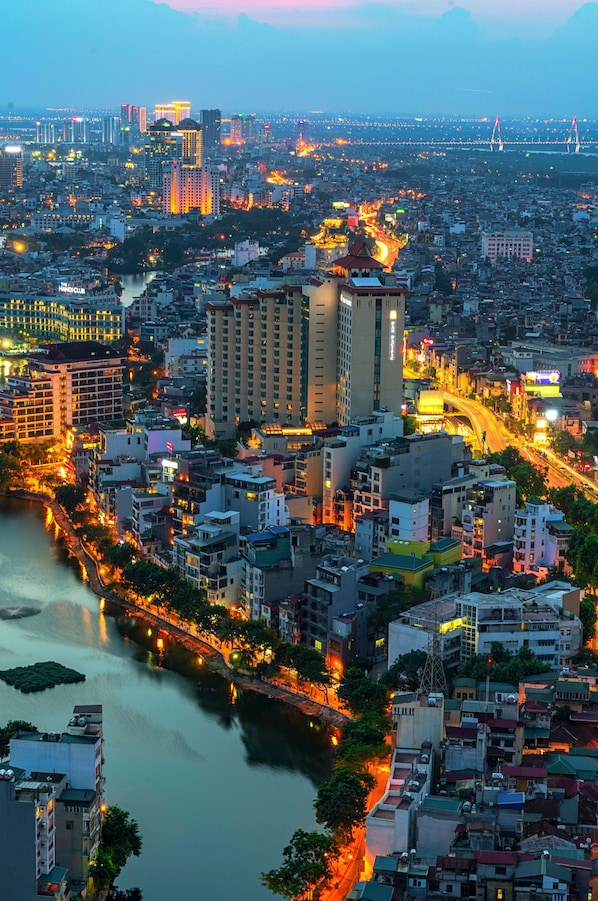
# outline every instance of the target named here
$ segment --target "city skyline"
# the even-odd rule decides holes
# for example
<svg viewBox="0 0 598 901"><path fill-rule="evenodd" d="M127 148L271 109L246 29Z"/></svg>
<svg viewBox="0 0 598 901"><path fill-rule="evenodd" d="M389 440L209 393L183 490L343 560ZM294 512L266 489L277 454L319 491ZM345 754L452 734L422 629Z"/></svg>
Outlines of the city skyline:
<svg viewBox="0 0 598 901"><path fill-rule="evenodd" d="M445 10L432 1L425 6L426 15L414 15L412 3L342 5L346 0L334 0L319 9L317 23L309 14L297 25L288 7L271 7L258 0L237 15L232 0L190 13L191 0L173 0L169 6L148 0L107 1L97 7L59 0L51 7L36 0L30 9L13 8L6 29L6 77L0 109L17 110L37 105L117 107L126 95L149 107L162 96L190 96L193 108L216 107L227 109L295 109L386 114L504 116L594 116L598 107L596 81L592 69L593 41L598 23L598 3L550 5L540 23L532 4L507 4L501 15L498 4L481 4L479 0ZM21 51L23 33L28 37L27 79L23 77ZM373 70L367 52L374 47L379 70ZM162 64L157 67L151 48L160 47ZM168 47L172 47L174 66L168 66ZM69 48L67 56L56 54L61 45ZM131 36L116 43L113 35Z"/></svg>

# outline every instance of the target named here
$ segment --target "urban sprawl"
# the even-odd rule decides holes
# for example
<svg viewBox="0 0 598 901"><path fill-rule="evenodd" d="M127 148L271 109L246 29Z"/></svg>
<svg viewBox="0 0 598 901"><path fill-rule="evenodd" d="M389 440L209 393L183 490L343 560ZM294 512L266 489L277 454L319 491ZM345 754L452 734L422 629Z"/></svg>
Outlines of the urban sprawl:
<svg viewBox="0 0 598 901"><path fill-rule="evenodd" d="M0 116L0 489L42 500L74 527L106 590L100 603L126 604L189 636L237 677L294 694L336 724L337 768L314 802L320 832L294 835L281 868L261 875L266 887L288 898L415 901L449 896L489 901L598 899L598 658L595 603L598 569L598 124L585 121L428 120L232 114L173 100L151 109L124 103L120 112L49 110ZM77 705L64 733L40 733L24 724L7 736L0 771L0 897L11 899L92 897L99 883L104 816L102 706Z"/></svg>

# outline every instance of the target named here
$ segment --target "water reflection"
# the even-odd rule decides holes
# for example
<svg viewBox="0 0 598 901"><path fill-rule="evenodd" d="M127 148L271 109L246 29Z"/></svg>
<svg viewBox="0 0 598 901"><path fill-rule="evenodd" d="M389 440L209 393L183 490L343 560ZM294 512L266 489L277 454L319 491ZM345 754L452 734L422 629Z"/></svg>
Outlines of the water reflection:
<svg viewBox="0 0 598 901"><path fill-rule="evenodd" d="M310 726L304 715L274 699L239 690L234 701L229 683L198 662L197 656L166 642L161 665L156 645L157 633L147 635L148 627L141 619L112 615L80 580L78 563L44 531L42 509L9 499L0 501L0 608L21 605L39 608L39 616L0 621L0 651L1 669L52 658L87 675L84 683L56 687L48 692L26 696L0 683L0 723L12 718L27 719L48 732L63 728L74 703L103 703L105 712L107 798L126 807L139 822L144 838L144 854L127 865L120 879L121 888L141 885L145 901L161 901L172 896L173 872L179 897L197 897L197 873L202 877L202 896L225 900L242 895L244 901L273 901L259 881L260 871L279 865L282 848L296 828L314 829L314 786L328 775L332 761L329 730ZM230 866L230 849L235 848L235 867Z"/></svg>

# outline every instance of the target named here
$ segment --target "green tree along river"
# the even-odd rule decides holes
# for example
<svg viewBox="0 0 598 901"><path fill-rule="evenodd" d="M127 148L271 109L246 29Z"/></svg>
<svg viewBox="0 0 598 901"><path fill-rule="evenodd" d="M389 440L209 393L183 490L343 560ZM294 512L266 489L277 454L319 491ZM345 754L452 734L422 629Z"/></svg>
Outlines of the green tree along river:
<svg viewBox="0 0 598 901"><path fill-rule="evenodd" d="M125 808L139 824L143 839L142 857L131 859L118 879L120 889L140 885L145 901L163 901L170 897L204 897L222 901L241 896L247 901L266 901L273 898L260 883L260 873L280 864L282 851L296 828L315 829L313 804L318 784L329 777L333 761L329 728L278 701L250 692L235 692L230 683L202 667L195 656L166 642L162 668L155 655L156 639L139 620L101 613L98 599L81 579L78 565L44 527L43 507L0 497L0 608L23 606L40 610L35 616L0 618L0 670L51 659L86 674L86 681L27 696L0 682L0 725L11 719L26 719L45 731L63 731L75 703L103 703L104 711L106 800Z"/></svg>

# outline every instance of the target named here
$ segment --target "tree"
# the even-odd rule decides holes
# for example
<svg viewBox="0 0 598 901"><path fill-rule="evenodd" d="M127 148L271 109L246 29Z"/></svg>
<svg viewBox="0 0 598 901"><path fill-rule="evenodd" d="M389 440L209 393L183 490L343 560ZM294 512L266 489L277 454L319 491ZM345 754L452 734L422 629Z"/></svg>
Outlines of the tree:
<svg viewBox="0 0 598 901"><path fill-rule="evenodd" d="M527 498L545 496L547 485L545 473L524 459L516 448L508 447L504 451L488 454L489 463L496 463L504 467L508 478L516 482L517 486L517 498L520 503Z"/></svg>
<svg viewBox="0 0 598 901"><path fill-rule="evenodd" d="M580 604L580 619L582 623L584 643L587 643L595 637L598 618L595 599L592 597L584 597Z"/></svg>
<svg viewBox="0 0 598 901"><path fill-rule="evenodd" d="M14 456L6 453L0 453L0 492L3 492L14 485L17 478L21 471L21 466L18 459Z"/></svg>
<svg viewBox="0 0 598 901"><path fill-rule="evenodd" d="M131 855L140 856L142 845L142 838L139 831L138 823L130 817L129 813L118 806L114 805L108 808L103 821L101 845L111 858L116 868L116 876L120 872Z"/></svg>
<svg viewBox="0 0 598 901"><path fill-rule="evenodd" d="M9 753L9 747L10 739L19 731L36 732L37 728L29 722L20 720L11 720L2 728L0 728L0 758L6 757Z"/></svg>
<svg viewBox="0 0 598 901"><path fill-rule="evenodd" d="M323 825L342 841L350 841L354 829L362 825L366 817L368 795L376 782L370 774L357 771L351 767L344 765L335 771L330 779L319 787L316 801L314 803L317 822Z"/></svg>
<svg viewBox="0 0 598 901"><path fill-rule="evenodd" d="M426 652L422 650L414 650L398 657L388 669L386 673L381 677L380 682L389 690L416 690L420 684L422 671L426 660Z"/></svg>
<svg viewBox="0 0 598 901"><path fill-rule="evenodd" d="M371 760L381 760L388 757L390 749L386 742L387 722L379 713L368 713L355 720L349 721L343 726L341 740L338 750L338 756L344 763L353 767L361 767Z"/></svg>
<svg viewBox="0 0 598 901"><path fill-rule="evenodd" d="M584 451L593 456L598 455L598 430L594 429L588 429L581 438L581 446Z"/></svg>
<svg viewBox="0 0 598 901"><path fill-rule="evenodd" d="M115 887L112 887L107 896L106 901L142 901L143 897L141 890L137 888L128 889L123 891Z"/></svg>
<svg viewBox="0 0 598 901"><path fill-rule="evenodd" d="M289 844L283 851L284 862L280 867L261 874L261 883L270 891L289 900L310 899L316 901L331 879L334 860L338 855L338 849L334 838L328 835L316 832L309 832L299 829L293 835Z"/></svg>
<svg viewBox="0 0 598 901"><path fill-rule="evenodd" d="M122 543L114 544L106 548L103 554L103 561L107 564L116 568L121 569L129 565L137 555L137 548L132 544L127 541Z"/></svg>
<svg viewBox="0 0 598 901"><path fill-rule="evenodd" d="M576 528L571 538L567 554L567 559L574 571L576 582L583 587L588 586L594 591L598 585L598 536L581 528ZM575 506L578 510L581 501Z"/></svg>
<svg viewBox="0 0 598 901"><path fill-rule="evenodd" d="M383 714L389 701L386 687L382 684L372 682L361 669L351 668L345 673L337 692L339 699L343 701L353 714L365 714L369 711Z"/></svg>
<svg viewBox="0 0 598 901"><path fill-rule="evenodd" d="M513 654L499 642L492 642L490 655L481 654L473 655L458 668L458 676L473 678L478 682L484 681L489 673L491 681L508 683L516 686L525 676L540 674L551 669L531 651L526 647L520 648L517 654Z"/></svg>
<svg viewBox="0 0 598 901"><path fill-rule="evenodd" d="M101 890L107 889L118 875L119 870L115 863L113 849L100 846L93 861L90 863L90 873L97 887Z"/></svg>
<svg viewBox="0 0 598 901"><path fill-rule="evenodd" d="M557 430L551 438L551 447L555 453L564 456L571 450L576 447L577 443L574 437L569 432Z"/></svg>
<svg viewBox="0 0 598 901"><path fill-rule="evenodd" d="M403 415L403 435L406 436L413 434L417 431L417 420L415 416L409 415Z"/></svg>
<svg viewBox="0 0 598 901"><path fill-rule="evenodd" d="M55 499L64 509L70 517L78 507L82 506L85 500L85 489L80 486L65 484L57 487L54 492Z"/></svg>

